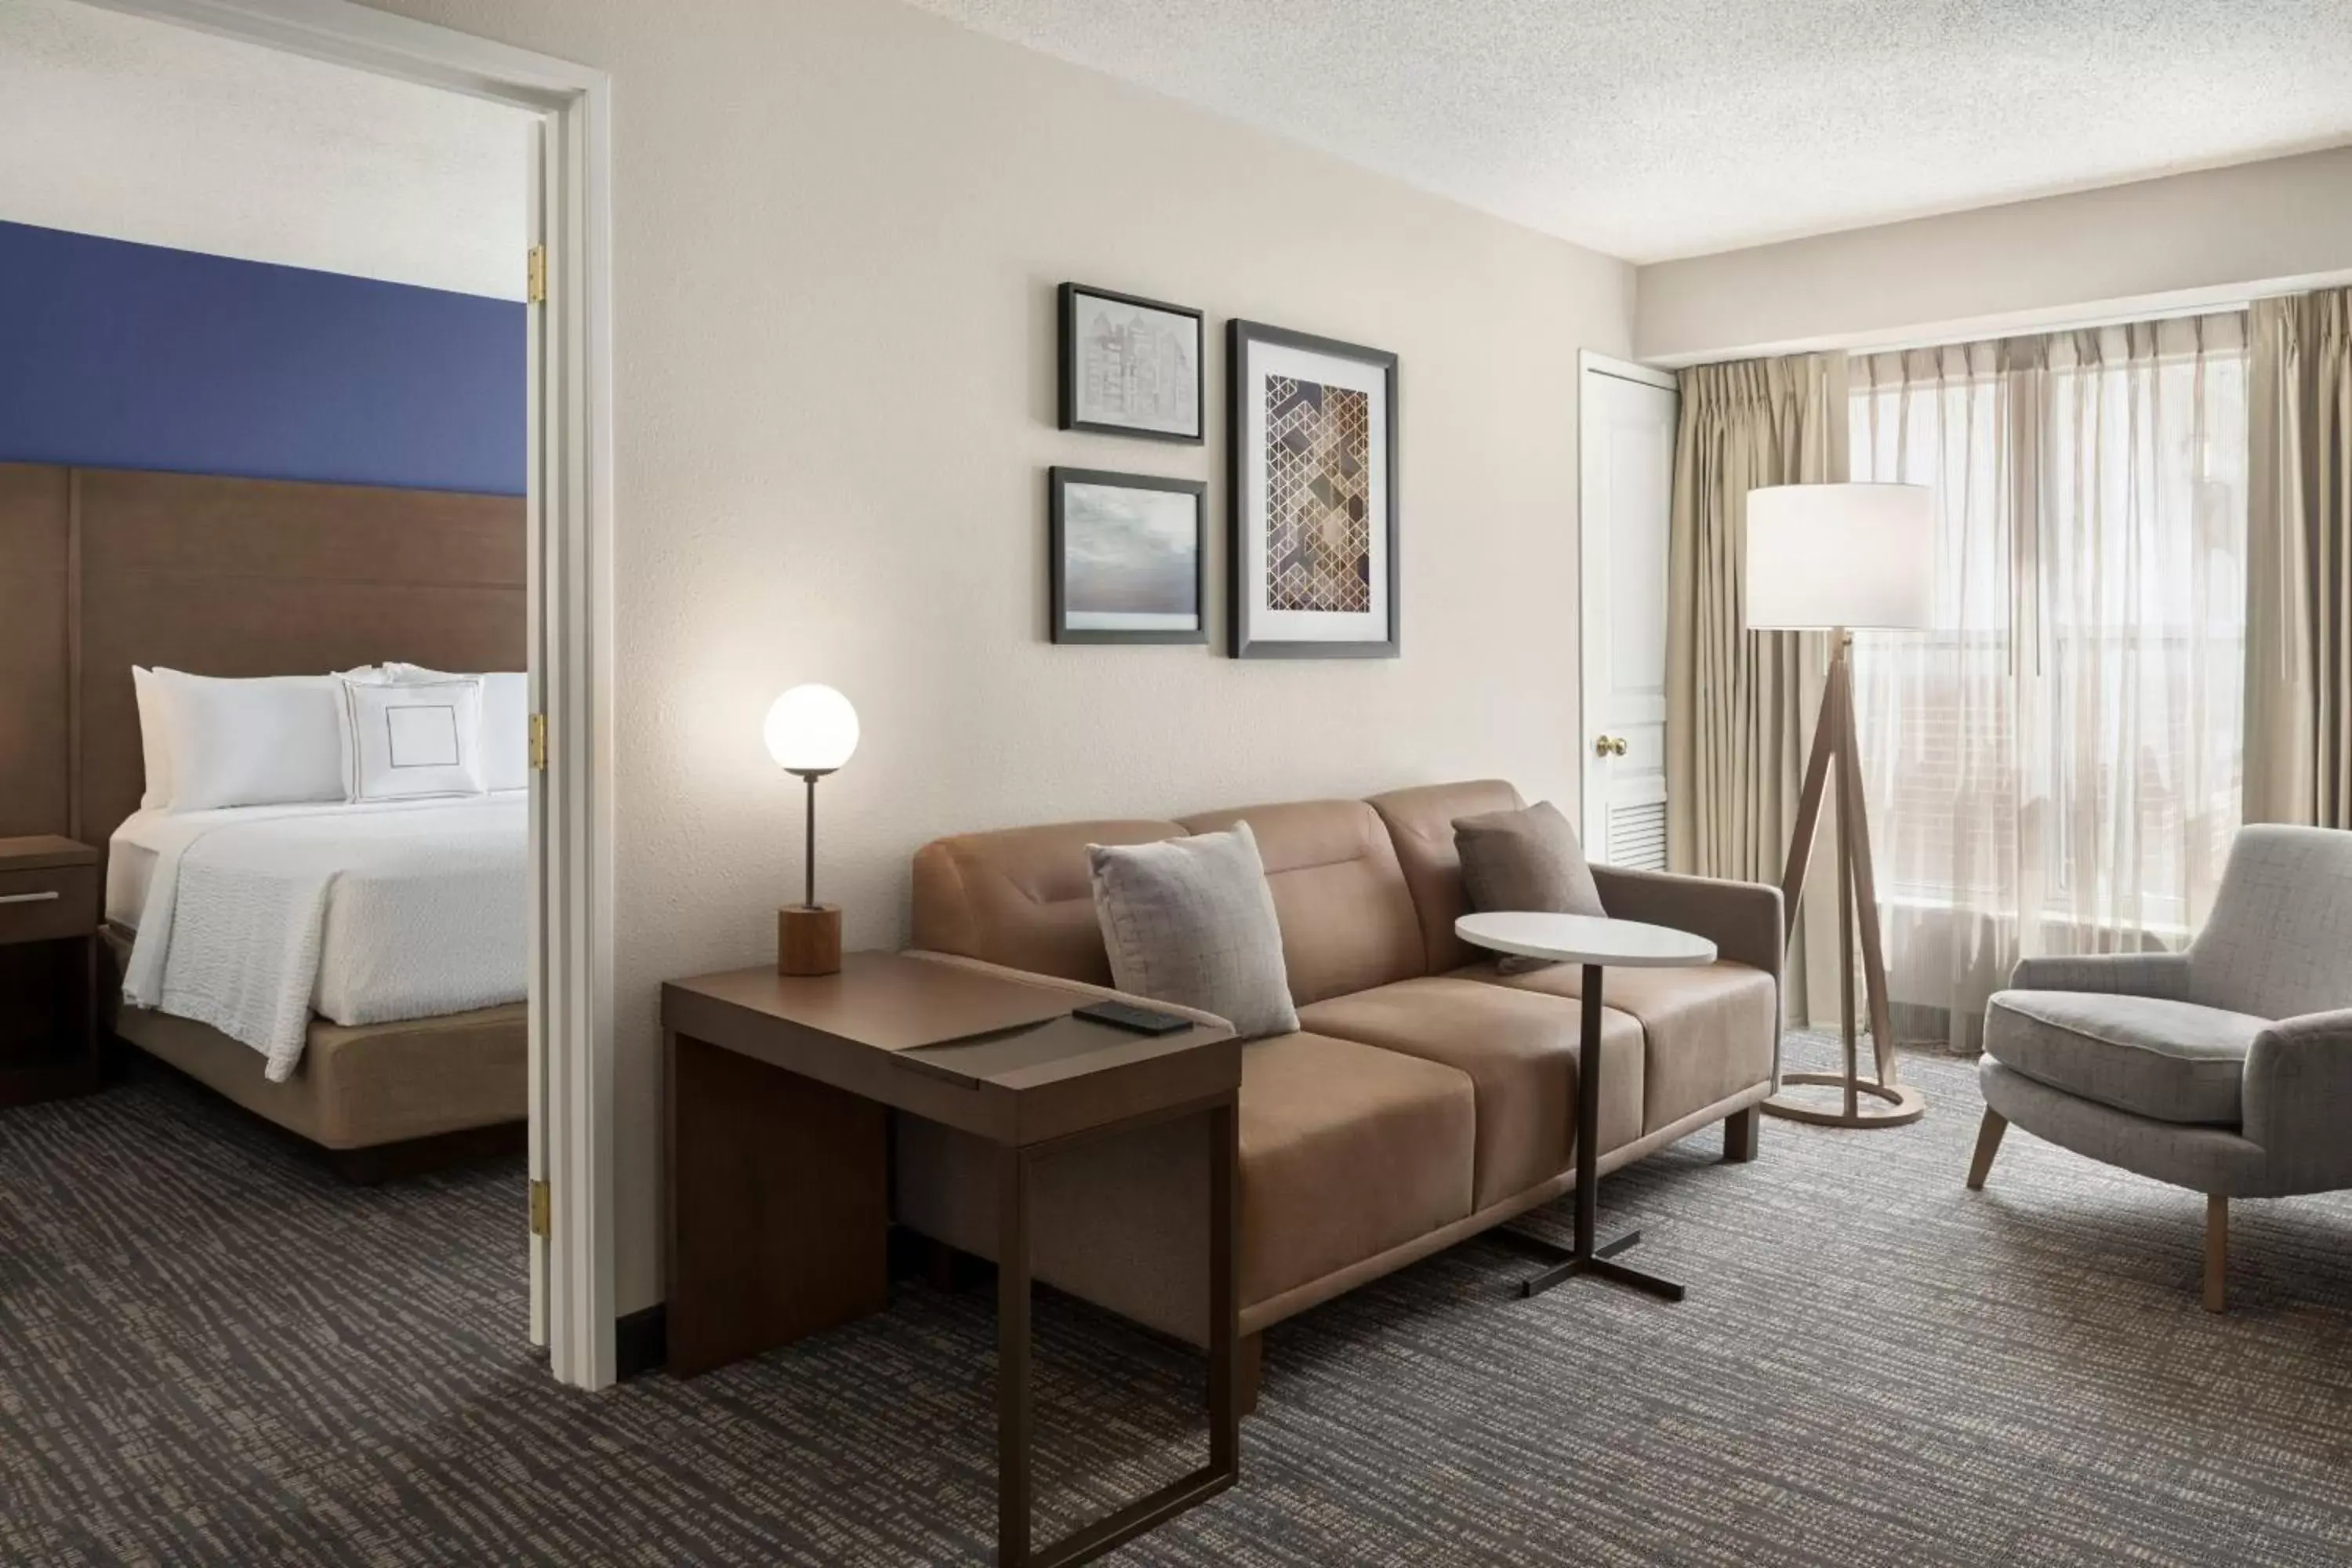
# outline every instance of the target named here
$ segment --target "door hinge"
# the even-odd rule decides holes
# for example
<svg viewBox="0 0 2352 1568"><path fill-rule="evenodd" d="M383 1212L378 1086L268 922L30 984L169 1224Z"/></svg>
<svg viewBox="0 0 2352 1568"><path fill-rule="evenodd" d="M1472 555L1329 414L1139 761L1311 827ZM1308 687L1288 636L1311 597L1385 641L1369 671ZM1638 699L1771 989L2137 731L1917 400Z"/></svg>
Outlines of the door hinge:
<svg viewBox="0 0 2352 1568"><path fill-rule="evenodd" d="M529 1184L530 1229L532 1236L543 1238L551 1236L551 1197L549 1184L542 1180L533 1180Z"/></svg>
<svg viewBox="0 0 2352 1568"><path fill-rule="evenodd" d="M547 252L544 245L533 245L527 253L527 302L535 304L544 302L546 296L547 272Z"/></svg>
<svg viewBox="0 0 2352 1568"><path fill-rule="evenodd" d="M547 726L545 713L532 713L529 720L529 765L531 771L544 772L547 767Z"/></svg>

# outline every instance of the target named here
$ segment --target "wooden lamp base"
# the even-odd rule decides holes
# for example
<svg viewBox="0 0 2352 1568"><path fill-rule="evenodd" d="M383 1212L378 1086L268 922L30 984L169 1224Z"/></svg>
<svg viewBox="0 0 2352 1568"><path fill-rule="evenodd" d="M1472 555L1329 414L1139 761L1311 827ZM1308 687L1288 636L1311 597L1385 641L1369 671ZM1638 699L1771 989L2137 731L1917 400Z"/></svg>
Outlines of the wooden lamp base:
<svg viewBox="0 0 2352 1568"><path fill-rule="evenodd" d="M1835 1104L1822 1104L1821 1098L1778 1092L1760 1105L1767 1115L1822 1126L1859 1129L1896 1127L1918 1121L1927 1109L1919 1091L1898 1081L1896 1042L1892 1025L1853 704L1850 632L1838 629L1782 885L1787 940L1793 942L1809 865L1826 793L1833 787L1837 795L1837 879L1841 1032L1843 1060L1840 1072L1785 1072L1780 1084L1842 1089ZM1867 1027L1875 1060L1875 1079L1863 1078L1859 1062L1854 962L1858 939Z"/></svg>
<svg viewBox="0 0 2352 1568"><path fill-rule="evenodd" d="M788 906L778 909L778 973L788 976L821 976L838 973L841 968L841 908L829 905Z"/></svg>

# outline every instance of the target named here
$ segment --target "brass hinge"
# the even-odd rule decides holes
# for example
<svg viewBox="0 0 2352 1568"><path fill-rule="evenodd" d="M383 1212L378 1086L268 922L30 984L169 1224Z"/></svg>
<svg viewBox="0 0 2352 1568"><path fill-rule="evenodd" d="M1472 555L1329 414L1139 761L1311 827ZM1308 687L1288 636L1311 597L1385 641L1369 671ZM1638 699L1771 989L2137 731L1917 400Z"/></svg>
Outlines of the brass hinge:
<svg viewBox="0 0 2352 1568"><path fill-rule="evenodd" d="M530 1227L531 1235L543 1238L551 1236L551 1197L549 1184L542 1180L533 1180L529 1184Z"/></svg>
<svg viewBox="0 0 2352 1568"><path fill-rule="evenodd" d="M527 253L527 301L534 304L545 302L546 295L547 273L547 252L544 245L533 245Z"/></svg>
<svg viewBox="0 0 2352 1568"><path fill-rule="evenodd" d="M529 720L529 765L530 770L543 772L547 767L547 728L545 713L532 713Z"/></svg>

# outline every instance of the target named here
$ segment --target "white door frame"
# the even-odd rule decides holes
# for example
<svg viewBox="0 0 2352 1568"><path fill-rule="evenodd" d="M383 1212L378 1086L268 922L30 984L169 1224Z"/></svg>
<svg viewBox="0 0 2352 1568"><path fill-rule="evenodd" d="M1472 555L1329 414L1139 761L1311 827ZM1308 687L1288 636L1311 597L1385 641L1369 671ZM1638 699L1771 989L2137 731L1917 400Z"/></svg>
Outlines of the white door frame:
<svg viewBox="0 0 2352 1568"><path fill-rule="evenodd" d="M1581 348L1578 355L1580 637L1581 660L1578 688L1578 747L1580 779L1580 832L1590 852L1600 858L1608 854L1608 840L1600 816L1606 805L1595 798L1601 775L1592 750L1597 730L1587 701L1593 671L1606 668L1608 619L1589 613L1591 595L1606 588L1607 563L1603 529L1594 524L1601 510L1596 489L1597 470L1585 446L1591 425L1583 394L1587 377L1595 374L1679 393L1679 380L1674 374Z"/></svg>
<svg viewBox="0 0 2352 1568"><path fill-rule="evenodd" d="M530 595L536 711L546 715L548 770L539 787L541 941L531 998L547 1041L545 1100L532 1170L551 1185L551 1225L544 1253L549 1363L559 1381L593 1390L614 1381L612 1102L613 1057L613 773L614 556L611 247L611 83L607 73L341 0L89 0L93 4L533 110L545 116L543 219L548 248L546 302L535 325L541 359L533 471L541 529Z"/></svg>

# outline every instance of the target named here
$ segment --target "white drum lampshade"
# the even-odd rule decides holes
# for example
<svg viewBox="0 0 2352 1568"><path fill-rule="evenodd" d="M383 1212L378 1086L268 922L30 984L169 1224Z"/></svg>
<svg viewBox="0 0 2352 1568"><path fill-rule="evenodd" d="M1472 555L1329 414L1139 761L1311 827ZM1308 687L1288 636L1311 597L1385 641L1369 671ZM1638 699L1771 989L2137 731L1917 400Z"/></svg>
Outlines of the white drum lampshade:
<svg viewBox="0 0 2352 1568"><path fill-rule="evenodd" d="M1788 485L1753 489L1748 495L1745 619L1750 629L1919 628L1932 625L1935 509L1933 489L1916 485L1846 483Z"/></svg>
<svg viewBox="0 0 2352 1568"><path fill-rule="evenodd" d="M821 774L837 770L852 757L860 737L859 722L853 706L840 691L821 684L804 684L789 689L774 700L766 717L762 732L769 753L781 768L798 774Z"/></svg>

